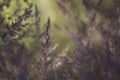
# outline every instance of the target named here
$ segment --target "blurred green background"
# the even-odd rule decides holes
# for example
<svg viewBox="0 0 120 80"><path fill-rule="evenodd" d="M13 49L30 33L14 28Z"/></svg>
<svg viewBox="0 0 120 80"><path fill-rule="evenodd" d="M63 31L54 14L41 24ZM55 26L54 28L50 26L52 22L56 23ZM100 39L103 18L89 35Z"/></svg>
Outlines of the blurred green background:
<svg viewBox="0 0 120 80"><path fill-rule="evenodd" d="M119 0L0 0L0 80L118 80L120 79L119 75L120 71L118 68L120 67L120 41L120 9ZM109 66L113 66L110 69Z"/></svg>

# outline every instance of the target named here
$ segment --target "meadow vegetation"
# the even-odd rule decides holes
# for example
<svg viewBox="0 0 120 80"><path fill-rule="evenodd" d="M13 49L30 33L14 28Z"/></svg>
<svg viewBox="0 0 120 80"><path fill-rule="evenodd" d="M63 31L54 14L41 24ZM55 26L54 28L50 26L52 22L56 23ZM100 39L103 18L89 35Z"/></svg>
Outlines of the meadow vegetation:
<svg viewBox="0 0 120 80"><path fill-rule="evenodd" d="M0 80L120 80L120 4L119 6L120 0L0 0Z"/></svg>

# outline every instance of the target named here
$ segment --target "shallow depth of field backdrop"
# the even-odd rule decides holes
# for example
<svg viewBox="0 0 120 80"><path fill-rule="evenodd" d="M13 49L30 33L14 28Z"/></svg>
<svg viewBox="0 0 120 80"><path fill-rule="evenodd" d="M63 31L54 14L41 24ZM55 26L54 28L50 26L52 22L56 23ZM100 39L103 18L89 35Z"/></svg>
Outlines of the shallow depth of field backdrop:
<svg viewBox="0 0 120 80"><path fill-rule="evenodd" d="M0 0L0 80L120 80L120 0Z"/></svg>

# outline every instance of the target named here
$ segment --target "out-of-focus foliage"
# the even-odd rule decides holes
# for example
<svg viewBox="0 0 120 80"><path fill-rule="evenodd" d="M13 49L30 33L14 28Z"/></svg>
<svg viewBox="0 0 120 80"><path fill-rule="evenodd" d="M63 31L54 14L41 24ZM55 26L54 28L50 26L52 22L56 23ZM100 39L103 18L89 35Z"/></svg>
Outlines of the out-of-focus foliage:
<svg viewBox="0 0 120 80"><path fill-rule="evenodd" d="M59 8L63 14L64 17L63 20L65 24L63 25L67 27L68 28L60 27L56 24L55 26L60 30L67 36L71 37L75 42L76 49L75 50L74 54L76 55L75 60L75 62L73 61L76 65L74 66L70 66L70 70L69 71L69 67L66 66L66 69L64 65L63 67L65 68L59 69L58 72L58 79L63 79L63 77L68 77L69 80L70 76L72 80L97 80L119 80L119 71L118 67L120 67L119 60L119 51L120 45L118 41L120 40L119 29L120 31L119 25L120 11L119 1L117 0L76 0L72 1L66 0L57 0L56 3L57 3ZM59 73L65 73L67 75L59 75ZM62 78L60 77L59 76L63 76Z"/></svg>
<svg viewBox="0 0 120 80"><path fill-rule="evenodd" d="M32 17L32 3L28 2L29 1L17 0L1 0L0 3L0 79L3 80L26 80L30 78L32 79L32 76L30 76L31 71L30 70L33 61L31 60L35 57L32 57L33 54L32 53L26 46L25 43L27 43L22 41L22 40L29 35L31 29L27 26L29 26L34 23L32 23L30 24Z"/></svg>
<svg viewBox="0 0 120 80"><path fill-rule="evenodd" d="M0 0L0 80L119 80L120 78L120 41L120 9L119 0Z"/></svg>

